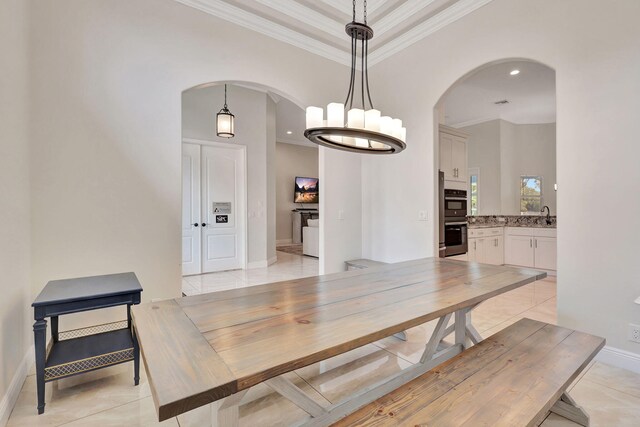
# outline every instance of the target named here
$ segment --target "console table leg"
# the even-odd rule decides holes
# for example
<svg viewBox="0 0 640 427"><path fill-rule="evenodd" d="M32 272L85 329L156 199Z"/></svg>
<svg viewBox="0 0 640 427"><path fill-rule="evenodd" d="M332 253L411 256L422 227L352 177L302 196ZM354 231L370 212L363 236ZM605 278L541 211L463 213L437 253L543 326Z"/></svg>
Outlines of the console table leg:
<svg viewBox="0 0 640 427"><path fill-rule="evenodd" d="M52 316L51 319L51 333L53 342L56 343L59 341L59 329L58 324L59 326L59 320L58 316Z"/></svg>
<svg viewBox="0 0 640 427"><path fill-rule="evenodd" d="M35 353L37 392L38 404L37 406L38 414L44 413L45 403L45 374L46 352L46 332L47 322L43 319L39 319L33 324Z"/></svg>
<svg viewBox="0 0 640 427"><path fill-rule="evenodd" d="M135 328L131 327L131 331L133 340L134 350L134 384L135 386L139 385L139 381L140 359L140 350L138 340L135 332Z"/></svg>

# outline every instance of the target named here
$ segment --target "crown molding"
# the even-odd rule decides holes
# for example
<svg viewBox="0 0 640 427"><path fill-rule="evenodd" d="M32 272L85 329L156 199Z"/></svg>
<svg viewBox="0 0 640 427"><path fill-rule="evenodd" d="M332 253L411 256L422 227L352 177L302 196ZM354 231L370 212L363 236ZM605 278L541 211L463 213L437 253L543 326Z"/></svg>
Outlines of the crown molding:
<svg viewBox="0 0 640 427"><path fill-rule="evenodd" d="M278 40L292 45L347 66L351 65L351 58L350 54L337 48L333 47L280 25L261 17L220 0L174 0L180 3L194 8L222 19L263 34Z"/></svg>
<svg viewBox="0 0 640 427"><path fill-rule="evenodd" d="M264 5L265 5L298 21L334 36L344 35L344 24L336 21L295 2L282 2L270 0L253 0Z"/></svg>
<svg viewBox="0 0 640 427"><path fill-rule="evenodd" d="M479 124L496 120L500 120L500 117L496 117L488 118L487 117L483 118L475 119L448 125L449 127L458 129L464 127L475 125Z"/></svg>
<svg viewBox="0 0 640 427"><path fill-rule="evenodd" d="M308 36L302 34L235 6L221 0L174 0L180 3L289 44L347 66L351 66L351 57L349 53ZM378 63L483 6L493 0L461 0L406 32L384 44L370 53L368 60L369 67ZM404 20L430 4L434 0L409 0L406 4L400 7L383 19L376 26L379 34L383 34ZM331 32L331 29L325 29L323 25L316 22L311 24L307 22L311 18L303 16L303 8L289 5L285 8L275 1L272 5L265 0L257 0L263 4L267 4L282 13L325 31ZM340 0L325 0L325 2L339 8ZM335 21L329 19L332 28L336 26Z"/></svg>
<svg viewBox="0 0 640 427"><path fill-rule="evenodd" d="M277 137L276 142L295 145L302 146L308 148L318 148L318 145L314 144L307 140L301 140L293 138Z"/></svg>
<svg viewBox="0 0 640 427"><path fill-rule="evenodd" d="M386 16L377 22L376 21L374 34L378 36L382 35L394 28L434 2L436 0L409 0L397 8L396 8Z"/></svg>
<svg viewBox="0 0 640 427"><path fill-rule="evenodd" d="M483 6L491 2L493 0L461 0L396 38L383 45L370 54L368 60L370 66L374 65L441 29Z"/></svg>

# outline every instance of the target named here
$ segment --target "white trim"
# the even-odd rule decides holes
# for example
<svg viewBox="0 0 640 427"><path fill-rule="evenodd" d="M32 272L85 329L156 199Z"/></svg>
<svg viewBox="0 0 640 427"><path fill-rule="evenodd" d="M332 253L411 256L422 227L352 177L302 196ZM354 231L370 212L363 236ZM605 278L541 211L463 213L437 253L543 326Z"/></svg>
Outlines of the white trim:
<svg viewBox="0 0 640 427"><path fill-rule="evenodd" d="M400 6L394 9L375 24L375 35L379 36L395 28L425 8L432 4L435 0L408 0Z"/></svg>
<svg viewBox="0 0 640 427"><path fill-rule="evenodd" d="M465 127L479 124L496 120L502 120L498 117L496 118L482 118L470 120L454 124L449 125L450 127L458 129L461 128Z"/></svg>
<svg viewBox="0 0 640 427"><path fill-rule="evenodd" d="M633 353L628 351L609 346L605 346L595 357L596 360L604 363L640 374L640 354Z"/></svg>
<svg viewBox="0 0 640 427"><path fill-rule="evenodd" d="M288 239L284 239L276 240L276 245L285 245L292 244L292 238L286 238Z"/></svg>
<svg viewBox="0 0 640 427"><path fill-rule="evenodd" d="M349 67L351 63L351 55L347 52L331 46L312 38L275 23L220 0L174 0L180 3L197 9L238 25L263 34L342 64Z"/></svg>
<svg viewBox="0 0 640 427"><path fill-rule="evenodd" d="M291 138L277 137L276 142L280 143L284 143L294 145L302 146L308 148L313 148L317 149L319 146L310 142L306 139L302 140Z"/></svg>
<svg viewBox="0 0 640 427"><path fill-rule="evenodd" d="M265 268L273 264L277 261L277 255L268 259L259 261L249 262L246 269Z"/></svg>
<svg viewBox="0 0 640 427"><path fill-rule="evenodd" d="M25 381L30 367L34 360L34 345L30 346L13 376L6 393L0 401L0 426L4 427L6 425L14 406L18 400L19 394Z"/></svg>
<svg viewBox="0 0 640 427"><path fill-rule="evenodd" d="M456 3L396 38L383 45L370 54L368 60L370 66L372 66L439 30L492 1L493 0L461 0Z"/></svg>
<svg viewBox="0 0 640 427"><path fill-rule="evenodd" d="M292 45L347 66L351 66L351 57L349 52L340 49L235 6L221 0L174 0L180 3L194 8L222 19ZM369 55L368 63L371 67L420 40L492 1L493 0L460 0L454 4L378 48ZM400 22L432 3L433 0L410 0L392 12L380 21L377 34L383 34ZM279 12L297 16L299 20L305 17L301 8L292 3ZM306 24L315 26L332 35L335 25L330 28L305 18ZM338 5L342 0L323 0L339 10ZM277 10L282 9L281 5L269 2L269 6ZM341 24L340 31L335 36L344 35ZM325 23L336 22L328 18ZM373 12L374 7L369 7L369 11ZM345 50L349 45L345 41ZM267 1L258 0L263 4ZM291 6L296 7L294 11Z"/></svg>

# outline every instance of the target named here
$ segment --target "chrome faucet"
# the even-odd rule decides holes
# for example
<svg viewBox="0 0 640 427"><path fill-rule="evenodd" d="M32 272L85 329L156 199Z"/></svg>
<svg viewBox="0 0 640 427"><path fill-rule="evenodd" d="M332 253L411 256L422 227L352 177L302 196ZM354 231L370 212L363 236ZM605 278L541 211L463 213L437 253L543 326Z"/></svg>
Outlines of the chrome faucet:
<svg viewBox="0 0 640 427"><path fill-rule="evenodd" d="M541 213L544 213L545 209L547 210L546 220L546 224L549 225L551 225L552 222L550 216L550 211L549 207L545 205L541 210Z"/></svg>

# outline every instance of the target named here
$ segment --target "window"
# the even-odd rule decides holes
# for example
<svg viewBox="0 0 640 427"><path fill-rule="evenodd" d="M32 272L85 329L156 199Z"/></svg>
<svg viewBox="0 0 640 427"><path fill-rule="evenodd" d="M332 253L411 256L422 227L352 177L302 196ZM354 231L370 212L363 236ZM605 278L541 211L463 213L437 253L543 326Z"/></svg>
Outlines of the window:
<svg viewBox="0 0 640 427"><path fill-rule="evenodd" d="M471 215L478 215L478 211L479 179L479 172L478 168L470 168L469 171L470 184L469 193L469 198L470 202L469 213Z"/></svg>
<svg viewBox="0 0 640 427"><path fill-rule="evenodd" d="M542 177L538 176L521 176L520 191L520 207L521 215L539 214L542 207L542 194L541 190L542 184Z"/></svg>

